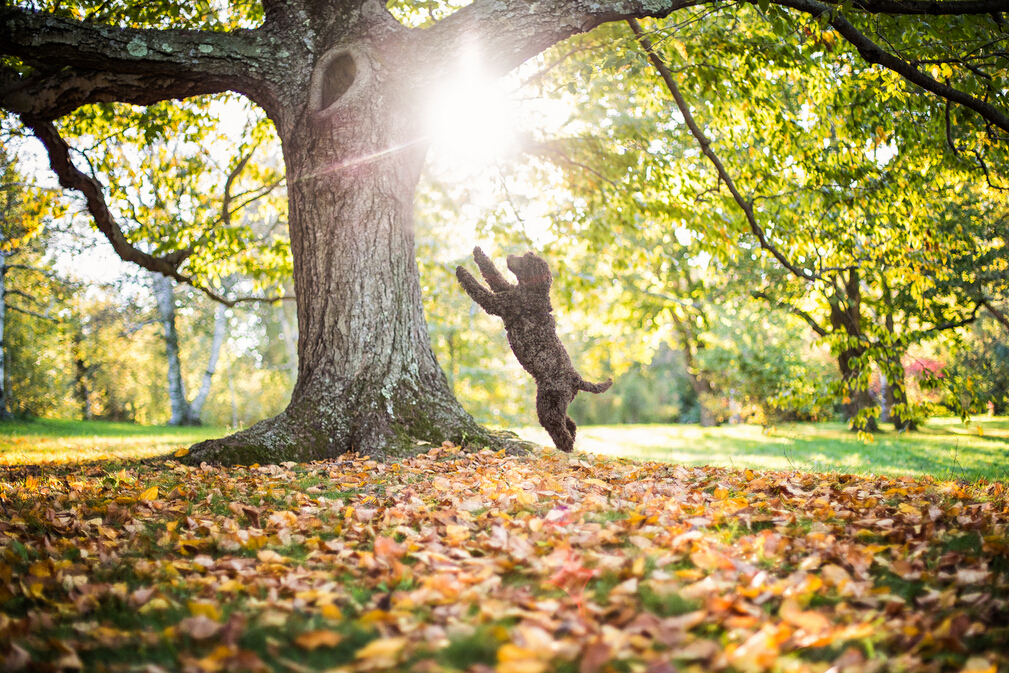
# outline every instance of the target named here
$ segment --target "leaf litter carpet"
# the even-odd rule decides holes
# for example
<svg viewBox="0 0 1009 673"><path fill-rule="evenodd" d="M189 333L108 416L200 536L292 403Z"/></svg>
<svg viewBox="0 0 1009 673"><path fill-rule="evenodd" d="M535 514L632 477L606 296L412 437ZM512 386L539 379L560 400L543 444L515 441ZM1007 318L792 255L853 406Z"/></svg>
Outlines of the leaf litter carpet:
<svg viewBox="0 0 1009 673"><path fill-rule="evenodd" d="M871 673L883 671L1009 672L1007 500L1002 483L960 483L923 479L686 467L554 452L518 458L488 451L468 454L447 443L413 459L389 465L352 457L330 462L225 468L175 463L63 466L0 473L0 670L219 671L469 671L477 673L740 671Z"/></svg>

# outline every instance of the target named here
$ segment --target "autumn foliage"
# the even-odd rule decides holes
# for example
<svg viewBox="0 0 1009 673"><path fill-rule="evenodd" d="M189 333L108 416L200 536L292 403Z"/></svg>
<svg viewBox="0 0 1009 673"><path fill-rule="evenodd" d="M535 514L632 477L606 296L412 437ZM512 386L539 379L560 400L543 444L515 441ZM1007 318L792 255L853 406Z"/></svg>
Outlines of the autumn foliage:
<svg viewBox="0 0 1009 673"><path fill-rule="evenodd" d="M862 476L697 468L547 452L527 458L484 451L470 455L448 444L402 463L384 464L352 457L336 462L227 468L148 462L110 469L101 466L8 468L0 487L0 667L4 670L369 671L398 670L518 673L569 672L776 671L1005 671L1009 666L1007 505L1004 486Z"/></svg>

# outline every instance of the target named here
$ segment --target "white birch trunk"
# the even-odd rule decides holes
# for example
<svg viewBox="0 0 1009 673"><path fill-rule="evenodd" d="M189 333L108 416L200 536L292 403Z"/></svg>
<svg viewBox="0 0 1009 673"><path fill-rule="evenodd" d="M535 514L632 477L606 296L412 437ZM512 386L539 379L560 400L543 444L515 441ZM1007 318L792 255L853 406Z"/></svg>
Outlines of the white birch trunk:
<svg viewBox="0 0 1009 673"><path fill-rule="evenodd" d="M174 426L191 424L191 409L186 397L179 352L178 335L175 320L175 313L173 280L156 272L153 276L153 286L163 330L168 368L168 390L172 412L168 425Z"/></svg>
<svg viewBox="0 0 1009 673"><path fill-rule="evenodd" d="M196 397L190 405L190 418L198 421L204 404L209 394L213 378L219 358L220 351L227 332L228 323L226 305L218 305L215 317L214 332L208 364L201 381L201 386Z"/></svg>

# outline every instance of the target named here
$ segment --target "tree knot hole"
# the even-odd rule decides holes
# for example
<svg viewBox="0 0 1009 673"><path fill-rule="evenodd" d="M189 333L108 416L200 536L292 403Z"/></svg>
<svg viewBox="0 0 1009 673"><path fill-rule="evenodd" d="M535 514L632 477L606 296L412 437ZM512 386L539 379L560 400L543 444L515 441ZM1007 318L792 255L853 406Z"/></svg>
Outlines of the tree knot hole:
<svg viewBox="0 0 1009 673"><path fill-rule="evenodd" d="M343 52L334 56L324 66L320 104L320 110L324 110L330 107L348 91L354 82L357 75L357 65L351 54L347 52Z"/></svg>

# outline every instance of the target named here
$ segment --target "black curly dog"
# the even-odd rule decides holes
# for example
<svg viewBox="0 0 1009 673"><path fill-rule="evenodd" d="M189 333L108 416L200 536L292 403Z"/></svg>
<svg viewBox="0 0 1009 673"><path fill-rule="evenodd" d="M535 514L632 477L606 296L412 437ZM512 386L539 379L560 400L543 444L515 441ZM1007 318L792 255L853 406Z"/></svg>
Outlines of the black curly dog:
<svg viewBox="0 0 1009 673"><path fill-rule="evenodd" d="M612 380L597 384L587 382L575 371L569 356L557 335L549 294L552 277L547 262L530 252L522 256L508 255L507 266L518 279L517 286L509 283L480 248L476 246L473 255L490 291L461 266L457 267L456 274L466 293L489 314L503 317L509 343L520 364L533 376L537 385L537 413L539 421L551 436L556 447L565 452L573 451L576 424L565 412L579 390L600 394L610 388Z"/></svg>

